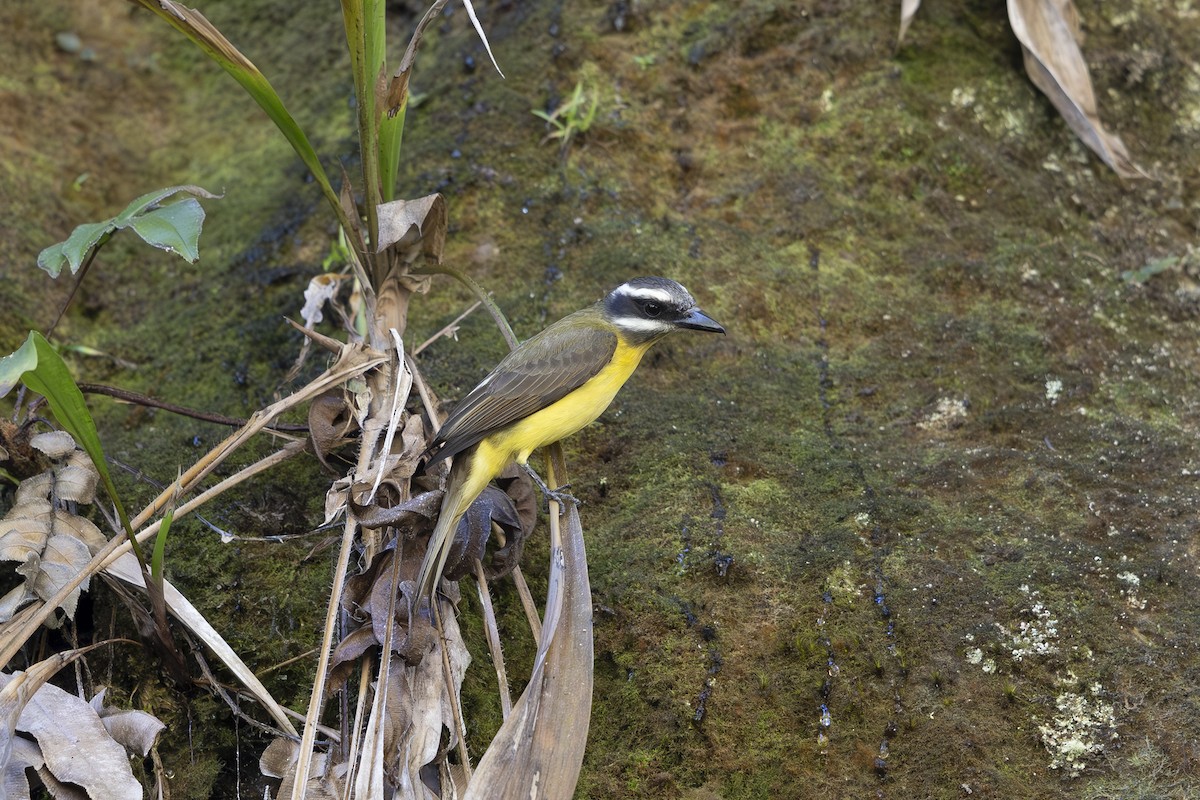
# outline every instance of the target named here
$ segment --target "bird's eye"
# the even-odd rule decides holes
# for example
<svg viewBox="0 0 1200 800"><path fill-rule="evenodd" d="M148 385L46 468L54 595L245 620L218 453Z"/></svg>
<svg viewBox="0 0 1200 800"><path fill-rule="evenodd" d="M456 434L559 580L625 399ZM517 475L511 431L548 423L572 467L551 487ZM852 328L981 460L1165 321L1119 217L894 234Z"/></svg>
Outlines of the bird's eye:
<svg viewBox="0 0 1200 800"><path fill-rule="evenodd" d="M651 301L645 303L643 306L643 310L648 317L655 318L659 316L663 309L662 304Z"/></svg>

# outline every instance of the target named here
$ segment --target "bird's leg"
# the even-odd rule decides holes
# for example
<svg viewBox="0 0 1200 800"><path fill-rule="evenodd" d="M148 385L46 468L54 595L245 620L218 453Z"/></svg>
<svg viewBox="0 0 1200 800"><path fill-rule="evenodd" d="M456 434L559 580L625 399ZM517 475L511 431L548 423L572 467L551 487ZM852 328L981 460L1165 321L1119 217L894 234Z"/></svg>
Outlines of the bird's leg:
<svg viewBox="0 0 1200 800"><path fill-rule="evenodd" d="M548 486L533 468L527 462L521 465L546 498L548 500L554 500L565 510L566 503L570 502L577 506L580 506L580 501L575 497L563 490L570 488L570 484L566 484L558 489L550 489Z"/></svg>

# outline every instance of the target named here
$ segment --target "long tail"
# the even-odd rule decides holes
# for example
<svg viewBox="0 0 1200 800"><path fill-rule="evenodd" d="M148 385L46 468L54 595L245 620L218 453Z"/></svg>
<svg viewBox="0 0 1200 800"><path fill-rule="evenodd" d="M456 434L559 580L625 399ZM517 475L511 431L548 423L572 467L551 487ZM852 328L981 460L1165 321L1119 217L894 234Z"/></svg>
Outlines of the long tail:
<svg viewBox="0 0 1200 800"><path fill-rule="evenodd" d="M417 581L418 592L417 598L432 597L443 572L461 518L492 478L474 462L476 452L473 448L456 456L449 477L438 520L430 539Z"/></svg>

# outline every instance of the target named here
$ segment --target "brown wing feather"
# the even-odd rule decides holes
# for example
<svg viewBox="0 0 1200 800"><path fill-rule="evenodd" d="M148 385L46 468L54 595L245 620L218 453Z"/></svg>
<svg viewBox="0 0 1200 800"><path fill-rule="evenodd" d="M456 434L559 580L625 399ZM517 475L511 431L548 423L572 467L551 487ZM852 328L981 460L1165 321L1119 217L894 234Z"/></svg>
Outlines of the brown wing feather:
<svg viewBox="0 0 1200 800"><path fill-rule="evenodd" d="M574 318L591 310L567 317L549 327L514 350L473 390L456 406L425 455L427 465L456 454L476 444L488 435L553 403L584 384L610 362L617 345L616 336L611 332L586 324Z"/></svg>

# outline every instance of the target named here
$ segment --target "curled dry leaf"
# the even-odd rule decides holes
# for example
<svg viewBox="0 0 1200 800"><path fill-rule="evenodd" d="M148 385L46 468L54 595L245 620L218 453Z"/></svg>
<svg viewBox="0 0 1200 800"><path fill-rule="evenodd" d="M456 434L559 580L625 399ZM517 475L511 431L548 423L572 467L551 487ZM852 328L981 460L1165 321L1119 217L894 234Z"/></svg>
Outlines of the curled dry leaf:
<svg viewBox="0 0 1200 800"><path fill-rule="evenodd" d="M475 560L483 562L485 576L492 581L510 574L519 563L527 537L532 533L537 519L538 500L530 479L523 469L511 463L496 480L495 485L487 487L470 507L460 522L447 558L443 576L450 581L456 581L473 573ZM503 536L503 545L492 537L494 526L498 526Z"/></svg>
<svg viewBox="0 0 1200 800"><path fill-rule="evenodd" d="M1147 178L1146 173L1133 162L1123 141L1104 127L1099 118L1098 106L1088 69L1081 50L1083 35L1078 12L1071 0L1008 0L1007 6L1011 28L1022 45L1025 67L1031 80L1048 98L1075 134L1122 178ZM902 42L921 0L901 0L901 19L898 39Z"/></svg>
<svg viewBox="0 0 1200 800"><path fill-rule="evenodd" d="M423 550L408 553L409 548L420 548L422 537L405 535L404 527L410 523L423 533L432 527L432 521L426 514L436 510L437 493L428 493L409 502L404 512L410 516L399 524L401 541L405 542L406 556L398 566L394 564L395 553L394 544L381 551L363 571L347 580L342 599L343 608L356 627L337 644L331 657L328 683L332 687L339 685L352 675L358 659L370 649L380 646L385 641L389 606L393 607L394 615L391 649L408 664L419 664L433 647L436 637L428 613L428 606L420 604L416 597L415 580ZM410 621L409 612L419 608L416 618Z"/></svg>
<svg viewBox="0 0 1200 800"><path fill-rule="evenodd" d="M35 446L48 455L54 453L55 462L46 471L21 483L16 494L16 503L0 521L0 560L18 562L16 570L25 580L0 599L0 622L7 622L24 605L36 598L49 599L87 567L93 555L107 544L107 540L93 523L62 506L67 501L85 504L93 501L98 477L95 469L85 454L75 448L70 436L41 434L37 437ZM60 605L68 617L73 617L80 593L88 588L89 580L84 580Z"/></svg>
<svg viewBox="0 0 1200 800"><path fill-rule="evenodd" d="M165 729L166 725L149 713L134 709L124 709L104 704L104 696L107 690L102 688L88 703L99 717L112 738L131 753L146 756L160 733Z"/></svg>
<svg viewBox="0 0 1200 800"><path fill-rule="evenodd" d="M309 432L314 451L321 464L328 468L327 456L337 449L353 441L358 431L358 427L351 410L340 390L332 390L314 398L309 407L308 418Z"/></svg>
<svg viewBox="0 0 1200 800"><path fill-rule="evenodd" d="M62 460L75 450L75 442L73 437L65 431L51 431L36 435L30 439L30 445L54 460Z"/></svg>
<svg viewBox="0 0 1200 800"><path fill-rule="evenodd" d="M44 760L36 743L22 737L12 737L12 748L4 768L2 787L8 800L30 800L30 789L25 771L30 768L36 771L44 769Z"/></svg>
<svg viewBox="0 0 1200 800"><path fill-rule="evenodd" d="M485 550L492 534L493 523L501 527L505 535L504 554L497 559L491 559L490 565L485 565L490 578L500 577L508 573L516 564L515 551L517 559L523 547L525 535L514 503L508 495L494 486L488 486L471 505L460 521L448 554L443 575L446 580L455 581L473 573L476 560L484 561Z"/></svg>
<svg viewBox="0 0 1200 800"><path fill-rule="evenodd" d="M1023 48L1026 69L1032 81L1048 98L1078 137L1121 177L1146 177L1145 173L1132 161L1124 144L1118 136L1107 131L1100 121L1095 94L1079 43L1081 33L1078 14L1071 0L1009 0L1008 5L1010 23Z"/></svg>
<svg viewBox="0 0 1200 800"><path fill-rule="evenodd" d="M25 673L0 674L0 704L10 708L9 702L18 703L19 715L7 734L11 738L13 729L29 734L36 740L46 784L66 784L68 791L79 786L90 800L122 800L142 796L142 788L131 772L126 748L113 737L93 705L49 683L38 685L35 692L22 691ZM145 743L147 751L163 725L148 714L136 724L141 729L134 735L138 748Z"/></svg>
<svg viewBox="0 0 1200 800"><path fill-rule="evenodd" d="M274 796L278 798L286 798L292 795L299 748L299 744L294 740L277 738L265 749L260 759L260 770L265 776L283 779L281 786ZM306 800L341 800L344 794L347 765L341 762L330 767L329 753L315 753L309 771L309 778L305 794Z"/></svg>
<svg viewBox="0 0 1200 800"><path fill-rule="evenodd" d="M310 329L323 320L323 306L335 298L339 290L341 282L349 276L331 273L323 273L313 277L304 293L305 302L300 314L305 323L305 327Z"/></svg>
<svg viewBox="0 0 1200 800"><path fill-rule="evenodd" d="M351 507L363 528L375 529L387 526L399 528L406 538L414 536L426 530L431 531L439 509L443 494L441 489L422 493L406 502L391 508L383 508L378 505L360 506L351 501Z"/></svg>
<svg viewBox="0 0 1200 800"><path fill-rule="evenodd" d="M448 224L447 207L444 197L439 194L433 194L413 200L397 200L378 205L379 239L377 253L393 248L400 254L403 261L410 263L422 254L441 264Z"/></svg>
<svg viewBox="0 0 1200 800"><path fill-rule="evenodd" d="M89 456L81 450L73 450L67 457L66 462L55 468L55 491L58 499L82 504L90 504L94 502L99 479L99 475Z"/></svg>
<svg viewBox="0 0 1200 800"><path fill-rule="evenodd" d="M343 477L333 482L325 497L325 513L324 524L328 525L345 511L349 503L351 481L350 477Z"/></svg>
<svg viewBox="0 0 1200 800"><path fill-rule="evenodd" d="M532 533L537 521L539 502L539 496L528 474L515 464L510 464L495 481L511 500L520 523L519 530L505 530L506 540L504 544L493 549L484 563L485 574L490 581L508 574L518 565L522 555L524 543Z"/></svg>

